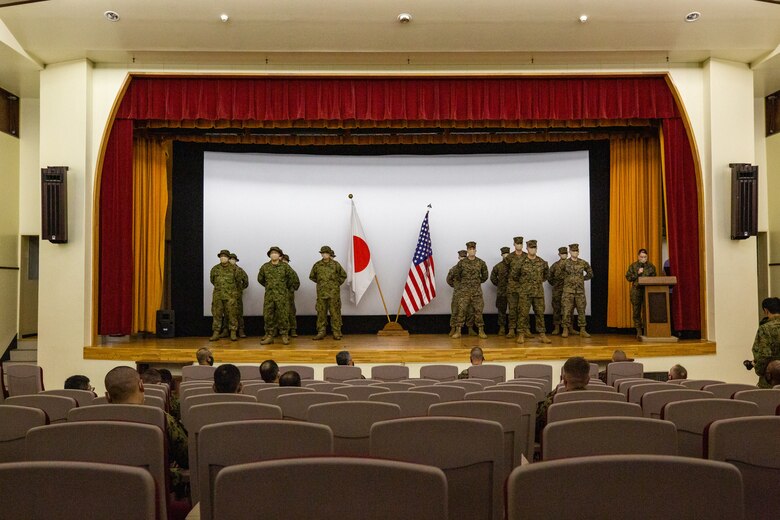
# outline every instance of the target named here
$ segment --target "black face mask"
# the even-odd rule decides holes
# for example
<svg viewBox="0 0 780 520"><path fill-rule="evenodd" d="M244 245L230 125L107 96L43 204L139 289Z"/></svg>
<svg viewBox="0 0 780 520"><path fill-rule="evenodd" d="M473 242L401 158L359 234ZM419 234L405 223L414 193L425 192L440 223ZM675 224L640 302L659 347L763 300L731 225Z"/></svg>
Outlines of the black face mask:
<svg viewBox="0 0 780 520"><path fill-rule="evenodd" d="M213 366L214 362L214 358L210 356L207 360L207 362L209 366Z"/></svg>

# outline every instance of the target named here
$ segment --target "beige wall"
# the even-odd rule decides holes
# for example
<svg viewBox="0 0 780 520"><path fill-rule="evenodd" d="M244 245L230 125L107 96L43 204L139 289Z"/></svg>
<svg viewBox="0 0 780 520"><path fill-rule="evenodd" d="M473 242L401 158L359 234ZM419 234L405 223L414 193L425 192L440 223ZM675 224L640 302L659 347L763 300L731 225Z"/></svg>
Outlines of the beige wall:
<svg viewBox="0 0 780 520"><path fill-rule="evenodd" d="M17 298L19 255L18 251L19 207L19 153L20 143L18 138L0 132L0 192L0 355L4 352L6 348L16 334L17 316L18 309Z"/></svg>
<svg viewBox="0 0 780 520"><path fill-rule="evenodd" d="M765 139L765 144L767 179L767 199L774 202L768 206L769 249L770 277L770 296L780 296L780 133Z"/></svg>
<svg viewBox="0 0 780 520"><path fill-rule="evenodd" d="M39 337L40 359L48 385L54 389L68 375L78 372L89 376L98 388L107 369L117 363L82 360L82 347L91 341L92 241L92 202L95 163L109 114L129 70L121 67L93 67L87 60L50 66L41 74L40 127L40 165L69 165L70 243L59 246L43 243L41 249L41 287L47 287L40 304ZM703 66L677 66L667 69L685 105L702 164L704 196L708 314L708 337L718 342L718 355L644 359L647 370L665 370L676 362L684 363L692 377L709 377L741 382L755 382L755 378L742 368L740 361L748 356L758 317L756 311L756 254L755 239L735 243L729 239L728 227L729 187L728 162L755 162L755 130L753 111L752 72L744 65L712 60ZM32 226L34 222L25 205L34 204L31 185L23 194L24 227ZM559 72L642 72L634 68L606 70L569 69ZM515 72L508 68L493 72ZM555 361L556 371L563 362ZM430 69L440 72L447 67Z"/></svg>

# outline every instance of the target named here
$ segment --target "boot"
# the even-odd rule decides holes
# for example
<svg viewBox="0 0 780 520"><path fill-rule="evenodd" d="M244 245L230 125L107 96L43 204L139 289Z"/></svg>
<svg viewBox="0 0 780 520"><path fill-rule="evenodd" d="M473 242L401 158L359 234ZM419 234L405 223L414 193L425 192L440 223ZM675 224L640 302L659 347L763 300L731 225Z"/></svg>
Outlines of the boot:
<svg viewBox="0 0 780 520"><path fill-rule="evenodd" d="M581 327L579 331L579 334L581 337L588 338L592 336L587 332L585 326Z"/></svg>
<svg viewBox="0 0 780 520"><path fill-rule="evenodd" d="M456 330L457 329L453 326L452 326L448 334L451 337L455 334Z"/></svg>
<svg viewBox="0 0 780 520"><path fill-rule="evenodd" d="M505 336L506 332L505 328L502 324L501 326L499 326L498 336Z"/></svg>
<svg viewBox="0 0 780 520"><path fill-rule="evenodd" d="M548 338L544 332L543 332L539 334L539 338L540 342L547 344L549 344L553 342Z"/></svg>
<svg viewBox="0 0 780 520"><path fill-rule="evenodd" d="M220 335L219 331L214 331L212 335L209 339L209 341L217 341L220 337Z"/></svg>
<svg viewBox="0 0 780 520"><path fill-rule="evenodd" d="M451 336L453 339L457 339L461 338L461 334L460 327L456 327L455 333Z"/></svg>
<svg viewBox="0 0 780 520"><path fill-rule="evenodd" d="M640 327L636 327L636 335L638 339L641 335L642 337L642 328Z"/></svg>
<svg viewBox="0 0 780 520"><path fill-rule="evenodd" d="M569 331L568 327L564 326L563 325L561 336L563 338L568 338L569 336Z"/></svg>
<svg viewBox="0 0 780 520"><path fill-rule="evenodd" d="M475 330L474 326L469 326L467 327L468 335L471 336L477 336L478 334L477 330Z"/></svg>
<svg viewBox="0 0 780 520"><path fill-rule="evenodd" d="M260 342L261 345L273 344L274 340L271 332L265 336L264 337Z"/></svg>
<svg viewBox="0 0 780 520"><path fill-rule="evenodd" d="M312 338L312 340L317 341L325 339L326 333L324 330L319 330L321 331L318 331L317 335Z"/></svg>
<svg viewBox="0 0 780 520"><path fill-rule="evenodd" d="M551 334L551 335L555 336L560 334L560 325L558 324L557 323L554 327L554 329Z"/></svg>
<svg viewBox="0 0 780 520"><path fill-rule="evenodd" d="M505 334L505 338L510 339L514 339L515 337L515 328L511 327L508 330L506 336Z"/></svg>
<svg viewBox="0 0 780 520"><path fill-rule="evenodd" d="M524 336L522 333L518 333L520 334L517 334L516 344L524 344L525 340Z"/></svg>
<svg viewBox="0 0 780 520"><path fill-rule="evenodd" d="M480 326L478 329L478 336L482 339L487 339L487 337L488 337L484 331L484 327Z"/></svg>
<svg viewBox="0 0 780 520"><path fill-rule="evenodd" d="M238 331L238 337L242 338L246 338L247 336L243 328L239 328Z"/></svg>
<svg viewBox="0 0 780 520"><path fill-rule="evenodd" d="M340 330L333 330L333 339L336 340L340 340L342 339L342 335Z"/></svg>
<svg viewBox="0 0 780 520"><path fill-rule="evenodd" d="M289 345L290 342L287 334L282 334L281 338L284 345Z"/></svg>
<svg viewBox="0 0 780 520"><path fill-rule="evenodd" d="M294 328L292 328L289 335L292 337L298 337L297 330Z"/></svg>
<svg viewBox="0 0 780 520"><path fill-rule="evenodd" d="M220 331L219 338L226 338L229 336L229 332L228 329L223 329Z"/></svg>
<svg viewBox="0 0 780 520"><path fill-rule="evenodd" d="M230 333L230 340L233 341L237 341L237 334L235 330L231 330Z"/></svg>

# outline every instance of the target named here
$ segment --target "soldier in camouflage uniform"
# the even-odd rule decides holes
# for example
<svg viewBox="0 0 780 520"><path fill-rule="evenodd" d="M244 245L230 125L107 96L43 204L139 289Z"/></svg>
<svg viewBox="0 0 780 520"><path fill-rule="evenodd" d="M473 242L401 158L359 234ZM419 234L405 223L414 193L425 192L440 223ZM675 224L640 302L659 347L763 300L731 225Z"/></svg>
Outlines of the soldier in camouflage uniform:
<svg viewBox="0 0 780 520"><path fill-rule="evenodd" d="M457 264L454 278L460 282L463 297L459 302L455 323L456 330L452 337L456 339L461 337L460 329L464 324L468 311L469 306L473 305L475 324L478 328L478 336L483 339L487 338L484 329L483 314L484 302L481 284L488 280L488 271L486 263L482 260L476 257L476 242L467 242L467 257Z"/></svg>
<svg viewBox="0 0 780 520"><path fill-rule="evenodd" d="M292 269L285 263L280 260L284 252L278 247L272 246L266 254L271 260L261 266L258 273L257 280L265 289L263 313L264 317L265 335L260 344L264 345L273 343L274 330L279 330L284 346L289 344L288 330L289 322L288 314L289 310L289 300L294 280Z"/></svg>
<svg viewBox="0 0 780 520"><path fill-rule="evenodd" d="M510 247L502 247L500 250L502 260L493 267L491 271L490 278L491 283L497 287L496 304L498 315L499 336L505 335L506 331L507 316L506 315L508 305L507 292L508 288L509 262L508 258L510 251Z"/></svg>
<svg viewBox="0 0 780 520"><path fill-rule="evenodd" d="M236 342L238 323L237 314L236 293L238 285L237 278L237 268L229 263L230 252L222 249L218 255L220 263L211 268L210 275L210 281L214 287L212 299L212 335L208 340L215 341L219 338L223 320L227 322L230 333L230 339Z"/></svg>
<svg viewBox="0 0 780 520"><path fill-rule="evenodd" d="M550 268L548 276L548 282L552 287L552 295L553 321L554 329L551 334L556 335L560 334L562 299L564 281L563 266L565 261L568 257L568 250L566 246L558 248L559 260L554 263Z"/></svg>
<svg viewBox="0 0 780 520"><path fill-rule="evenodd" d="M297 316L296 318L297 310L295 304L295 293L300 287L300 281L296 272L291 268L293 279L289 299L290 304L288 313L289 335L292 337L297 337ZM288 254L282 254L282 260L284 263L289 265L290 260Z"/></svg>
<svg viewBox="0 0 780 520"><path fill-rule="evenodd" d="M340 291L340 286L346 281L347 275L342 266L333 259L336 255L328 245L321 247L320 252L322 259L313 265L309 278L317 285L317 298L316 302L317 320L317 334L312 340L322 340L326 336L327 316L329 311L331 319L331 326L334 340L339 340L343 337L341 331L342 325Z"/></svg>
<svg viewBox="0 0 780 520"><path fill-rule="evenodd" d="M451 302L450 337L455 333L455 322L459 301L462 297L462 293L460 281L455 277L457 264L450 269L446 278L446 282L454 289ZM473 306L469 306L467 310L466 326L471 336L474 323L474 313ZM458 250L458 263L465 258L467 254L466 250Z"/></svg>
<svg viewBox="0 0 780 520"><path fill-rule="evenodd" d="M630 297L633 313L633 320L637 337L641 336L643 331L642 314L642 309L644 301L644 287L639 285L638 281L642 277L653 277L657 274L655 266L648 261L648 254L647 250L643 248L638 251L638 260L630 265L625 275L626 280L631 282Z"/></svg>
<svg viewBox="0 0 780 520"><path fill-rule="evenodd" d="M507 293L509 320L507 333L505 337L510 339L515 338L518 321L519 307L519 283L510 277L508 281ZM518 236L513 238L514 247L514 251L508 255L510 269L510 273L514 263L519 262L525 259L526 253L522 251L523 243L523 236Z"/></svg>
<svg viewBox="0 0 780 520"><path fill-rule="evenodd" d="M513 263L509 277L519 282L519 314L518 331L516 343L520 344L524 343L524 331L530 331L529 314L532 306L536 320L535 325L541 343L551 343L550 339L546 337L544 315L545 307L543 282L548 278L549 268L548 263L536 255L537 249L537 240L528 240L527 245L527 255L524 261Z"/></svg>
<svg viewBox="0 0 780 520"><path fill-rule="evenodd" d="M576 308L578 315L579 335L586 338L591 336L586 332L586 297L584 287L584 282L593 278L593 270L588 262L579 258L579 244L569 244L570 258L565 261L563 271L565 276L562 300L562 322L563 328L562 337L568 337L572 324L572 309Z"/></svg>
<svg viewBox="0 0 780 520"><path fill-rule="evenodd" d="M236 294L238 329L238 337L242 338L246 338L243 312L244 308L243 303L243 292L249 285L247 272L237 265L239 259L235 253L231 253L229 261L231 265L234 265L237 270L236 277L237 283Z"/></svg>
<svg viewBox="0 0 780 520"><path fill-rule="evenodd" d="M771 361L780 359L780 298L767 298L763 300L762 305L764 314L768 318L766 322L760 325L756 334L752 348L754 368L755 372L759 377L758 388L770 388L772 387L767 380L766 368Z"/></svg>

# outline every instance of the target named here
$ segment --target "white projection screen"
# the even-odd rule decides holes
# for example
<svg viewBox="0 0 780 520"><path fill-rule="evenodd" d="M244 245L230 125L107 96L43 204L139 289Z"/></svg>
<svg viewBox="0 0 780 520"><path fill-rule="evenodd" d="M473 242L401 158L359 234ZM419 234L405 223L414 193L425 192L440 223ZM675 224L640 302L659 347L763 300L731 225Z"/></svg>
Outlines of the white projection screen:
<svg viewBox="0 0 780 520"><path fill-rule="evenodd" d="M296 296L297 315L315 315L315 285L308 278L313 263L320 259L319 248L330 244L345 270L351 234L350 221L351 208L348 194L353 194L389 313L395 317L427 205L431 204L429 223L436 270L437 297L420 312L426 314L449 314L452 291L445 278L467 241L477 241L477 255L487 263L489 271L500 259L500 247L512 245L512 237L519 235L539 241L538 254L551 264L557 260L557 247L579 242L581 257L590 261L589 159L587 150L553 153L438 155L387 155L377 156L227 153L209 152L204 153L203 202L204 316L211 316L212 287L209 280L209 269L218 262L217 253L224 248L236 253L251 282L244 294L245 316L262 316L264 289L257 283L257 272L270 246L278 245L288 254L302 284ZM344 315L385 315L376 283L372 284L357 307L349 301L346 283L342 288L342 311ZM486 313L495 313L495 288L488 280L483 286ZM550 287L546 283L547 313L551 313ZM590 283L585 284L590 302Z"/></svg>

